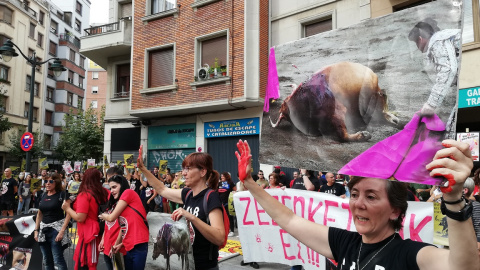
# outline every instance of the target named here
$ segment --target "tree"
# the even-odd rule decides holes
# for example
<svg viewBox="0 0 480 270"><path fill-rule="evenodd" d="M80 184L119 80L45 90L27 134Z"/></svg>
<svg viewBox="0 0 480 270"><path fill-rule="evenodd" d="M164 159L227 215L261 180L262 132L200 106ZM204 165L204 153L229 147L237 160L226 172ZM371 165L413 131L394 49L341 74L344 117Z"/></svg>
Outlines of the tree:
<svg viewBox="0 0 480 270"><path fill-rule="evenodd" d="M105 108L103 105L99 114L90 106L85 112L79 111L75 116L72 109L70 113L65 115L64 120L64 124L60 138L55 148L55 157L61 161L66 160L74 161L79 160L85 160L91 158L95 158L98 162L103 156L104 134L104 124Z"/></svg>
<svg viewBox="0 0 480 270"><path fill-rule="evenodd" d="M14 160L20 161L26 158L26 152L21 149L20 143L21 137L26 130L20 129L9 135L10 146L7 146L9 155L14 158ZM39 157L44 156L43 151L44 153L44 141L43 136L37 132L33 132L34 138L34 143L32 148L30 151L32 154L32 159L35 159Z"/></svg>
<svg viewBox="0 0 480 270"><path fill-rule="evenodd" d="M3 88L5 87L4 83L0 83L0 134L5 132L11 129L13 125L11 124L13 123L9 122L8 118L4 117L4 114L6 110L5 101L5 95L7 92L7 90Z"/></svg>

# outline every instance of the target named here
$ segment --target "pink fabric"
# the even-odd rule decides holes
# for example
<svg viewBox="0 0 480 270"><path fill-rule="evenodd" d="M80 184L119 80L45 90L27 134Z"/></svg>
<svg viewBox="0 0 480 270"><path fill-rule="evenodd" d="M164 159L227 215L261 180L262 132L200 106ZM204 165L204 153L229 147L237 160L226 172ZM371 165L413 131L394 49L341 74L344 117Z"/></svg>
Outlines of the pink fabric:
<svg viewBox="0 0 480 270"><path fill-rule="evenodd" d="M265 98L264 107L264 112L268 112L269 111L269 107L270 99L278 99L280 95L279 94L279 85L277 69L276 65L275 52L274 48L273 46L270 50L269 62L268 71L268 78L267 82Z"/></svg>
<svg viewBox="0 0 480 270"><path fill-rule="evenodd" d="M432 185L440 183L443 179L430 177L425 165L432 161L436 152L442 148L441 142L443 135L442 131L445 131L445 125L438 116L434 115L430 117L420 117L417 112L402 131L379 142L352 160L337 173L357 176L387 179L393 178L399 181L419 183ZM424 131L419 129L421 123L425 124Z"/></svg>

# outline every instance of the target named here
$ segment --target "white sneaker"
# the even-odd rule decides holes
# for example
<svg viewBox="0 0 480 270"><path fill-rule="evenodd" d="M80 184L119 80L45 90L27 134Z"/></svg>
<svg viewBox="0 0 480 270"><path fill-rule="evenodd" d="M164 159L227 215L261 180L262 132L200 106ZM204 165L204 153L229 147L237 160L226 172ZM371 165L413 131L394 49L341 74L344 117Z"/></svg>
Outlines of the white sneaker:
<svg viewBox="0 0 480 270"><path fill-rule="evenodd" d="M230 237L234 236L234 232L230 232L228 235L228 237Z"/></svg>

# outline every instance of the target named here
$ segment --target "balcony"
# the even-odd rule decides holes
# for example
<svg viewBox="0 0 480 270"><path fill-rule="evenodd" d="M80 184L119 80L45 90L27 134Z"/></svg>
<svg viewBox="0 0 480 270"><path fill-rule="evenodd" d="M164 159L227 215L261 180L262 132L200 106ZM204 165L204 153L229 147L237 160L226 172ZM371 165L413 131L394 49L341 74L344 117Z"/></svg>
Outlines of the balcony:
<svg viewBox="0 0 480 270"><path fill-rule="evenodd" d="M80 40L73 35L68 33L63 33L65 34L60 34L59 38L60 44L61 46L62 44L61 40L62 41L65 41L73 45L79 49L80 49Z"/></svg>
<svg viewBox="0 0 480 270"><path fill-rule="evenodd" d="M131 17L121 18L118 22L92 27L84 30L85 34L81 39L81 48L80 53L81 53L105 69L107 68L108 58L118 56L130 54L132 41L132 26Z"/></svg>

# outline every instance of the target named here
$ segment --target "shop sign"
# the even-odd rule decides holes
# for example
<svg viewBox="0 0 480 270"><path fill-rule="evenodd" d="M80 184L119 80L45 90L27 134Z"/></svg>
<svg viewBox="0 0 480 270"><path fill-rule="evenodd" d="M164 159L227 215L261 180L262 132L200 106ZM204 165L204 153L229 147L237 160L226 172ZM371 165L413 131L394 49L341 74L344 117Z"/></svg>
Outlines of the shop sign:
<svg viewBox="0 0 480 270"><path fill-rule="evenodd" d="M195 148L196 144L196 137L195 124L179 124L181 125L158 126L152 126L148 128L148 150L157 149L172 149L191 148Z"/></svg>
<svg viewBox="0 0 480 270"><path fill-rule="evenodd" d="M475 107L480 106L480 87L473 87L475 88L460 89L459 92L458 108L464 108Z"/></svg>
<svg viewBox="0 0 480 270"><path fill-rule="evenodd" d="M211 122L206 122L204 125L204 137L206 138L223 137L234 136L255 135L259 134L260 130L259 121L259 117L255 118L239 119L234 120L230 120Z"/></svg>

